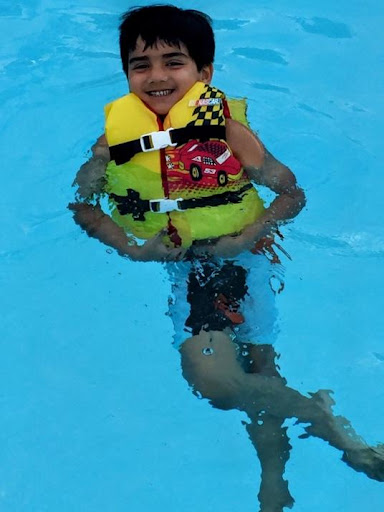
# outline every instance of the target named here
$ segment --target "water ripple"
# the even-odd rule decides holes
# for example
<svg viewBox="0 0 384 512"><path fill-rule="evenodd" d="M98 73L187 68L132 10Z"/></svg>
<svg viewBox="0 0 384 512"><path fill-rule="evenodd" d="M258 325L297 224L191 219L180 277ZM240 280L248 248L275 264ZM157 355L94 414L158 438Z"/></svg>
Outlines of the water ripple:
<svg viewBox="0 0 384 512"><path fill-rule="evenodd" d="M287 94L291 94L291 93L290 89L272 84L262 83L253 82L249 84L254 88L262 90L273 91L279 92Z"/></svg>
<svg viewBox="0 0 384 512"><path fill-rule="evenodd" d="M21 6L17 4L9 3L6 7L4 3L2 6L1 15L0 17L21 17L23 13L22 7Z"/></svg>
<svg viewBox="0 0 384 512"><path fill-rule="evenodd" d="M281 65L287 65L288 62L281 53L275 50L247 47L241 47L239 48L234 48L233 53L238 56L248 58L248 59L259 60Z"/></svg>
<svg viewBox="0 0 384 512"><path fill-rule="evenodd" d="M341 256L350 257L358 256L371 257L384 257L384 239L377 235L366 232L358 232L344 233L333 236L319 234L300 231L292 228L291 234L293 238L311 246L316 249L330 250Z"/></svg>
<svg viewBox="0 0 384 512"><path fill-rule="evenodd" d="M241 28L245 25L250 23L250 21L248 20L234 19L223 19L219 20L213 20L213 23L215 31L224 30L237 30Z"/></svg>
<svg viewBox="0 0 384 512"><path fill-rule="evenodd" d="M93 88L102 87L109 85L113 86L121 82L124 83L126 79L122 72L116 72L118 73L113 73L105 75L100 78L89 80L80 81L76 83L73 83L70 89L73 90L89 89ZM61 86L57 88L69 90L68 86L63 87Z"/></svg>
<svg viewBox="0 0 384 512"><path fill-rule="evenodd" d="M303 110L308 111L306 112L317 114L331 119L335 119L330 114L323 112L313 108L308 105L302 103L298 103L298 107Z"/></svg>
<svg viewBox="0 0 384 512"><path fill-rule="evenodd" d="M335 22L326 18L314 17L309 19L301 18L294 18L297 23L302 27L302 29L309 33L322 35L331 38L352 38L352 33L349 27L345 24L341 22Z"/></svg>

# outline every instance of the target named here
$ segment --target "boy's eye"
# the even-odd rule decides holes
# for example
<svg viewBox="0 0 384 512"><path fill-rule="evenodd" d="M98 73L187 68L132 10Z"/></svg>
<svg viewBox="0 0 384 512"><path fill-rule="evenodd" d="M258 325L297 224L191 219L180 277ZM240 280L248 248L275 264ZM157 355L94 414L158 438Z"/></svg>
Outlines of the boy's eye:
<svg viewBox="0 0 384 512"><path fill-rule="evenodd" d="M180 61L171 60L173 61L167 61L167 66L173 67L182 66L184 63Z"/></svg>
<svg viewBox="0 0 384 512"><path fill-rule="evenodd" d="M148 64L144 63L139 63L141 64L136 64L132 66L132 70L138 71L137 70L141 71L139 70L144 70L148 68L149 66Z"/></svg>

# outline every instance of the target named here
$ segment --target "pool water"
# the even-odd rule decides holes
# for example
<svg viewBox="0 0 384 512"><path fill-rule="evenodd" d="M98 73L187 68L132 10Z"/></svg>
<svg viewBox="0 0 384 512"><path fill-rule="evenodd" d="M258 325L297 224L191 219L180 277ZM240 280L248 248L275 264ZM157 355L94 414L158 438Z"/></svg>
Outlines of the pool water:
<svg viewBox="0 0 384 512"><path fill-rule="evenodd" d="M119 61L117 27L120 14L132 4L81 0L74 6L60 0L28 0L1 7L1 119L4 191L1 206L1 273L2 293L1 420L0 509L7 512L114 511L253 511L258 510L259 463L241 422L247 418L238 411L221 412L193 395L181 375L178 352L172 347L173 325L167 313L171 286L164 266L153 263L133 263L121 258L78 230L65 206L74 199L71 184L92 143L103 130L103 104L127 92ZM213 16L217 42L215 85L231 96L248 97L250 122L270 151L293 170L307 194L307 206L297 219L283 228L285 247L293 261L285 260L285 291L277 297L280 333L274 348L281 354L279 365L290 386L303 392L333 389L336 413L346 416L368 443L384 442L383 258L384 254L382 199L384 39L381 27L384 9L378 2L326 2L316 5L305 2L222 2L208 6L199 0L192 5ZM340 460L340 453L319 439L298 439L304 428L288 422L292 449L286 472L297 512L361 511L368 505L371 512L383 511L384 485L353 471ZM183 0L180 7L192 6Z"/></svg>

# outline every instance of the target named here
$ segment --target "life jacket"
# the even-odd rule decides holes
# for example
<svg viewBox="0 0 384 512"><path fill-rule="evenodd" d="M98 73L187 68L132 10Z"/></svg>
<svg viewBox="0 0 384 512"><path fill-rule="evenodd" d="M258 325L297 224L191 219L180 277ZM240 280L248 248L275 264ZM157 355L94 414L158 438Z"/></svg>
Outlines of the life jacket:
<svg viewBox="0 0 384 512"><path fill-rule="evenodd" d="M105 108L106 119L105 132L112 159L107 168L105 189L108 194L112 218L128 232L141 239L150 239L161 230L167 228L169 238L176 246L189 247L194 240L203 240L241 232L248 225L253 223L264 211L263 203L238 160L233 155L225 140L225 118L229 116L228 106L223 93L217 89L198 81L170 110L163 121L135 95L131 93L108 104ZM245 103L236 100L229 103L235 119L247 124L245 116ZM169 133L176 138L180 135L181 139L173 145L151 151L151 142L156 146L156 132L170 143Z"/></svg>

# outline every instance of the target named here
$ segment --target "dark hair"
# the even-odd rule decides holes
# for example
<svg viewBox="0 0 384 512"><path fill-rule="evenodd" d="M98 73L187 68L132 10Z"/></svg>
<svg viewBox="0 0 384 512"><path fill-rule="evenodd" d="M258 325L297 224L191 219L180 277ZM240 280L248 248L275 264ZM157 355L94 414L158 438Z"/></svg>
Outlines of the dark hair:
<svg viewBox="0 0 384 512"><path fill-rule="evenodd" d="M122 22L119 28L120 32L120 53L124 72L128 77L128 63L129 53L135 49L138 37L142 38L145 43L145 48L154 46L159 41L163 41L170 46L180 46L181 42L187 47L190 56L196 64L199 72L205 66L213 63L215 48L215 44L211 18L206 14L196 10L185 10L172 5L158 4L149 6L132 8L122 15Z"/></svg>

